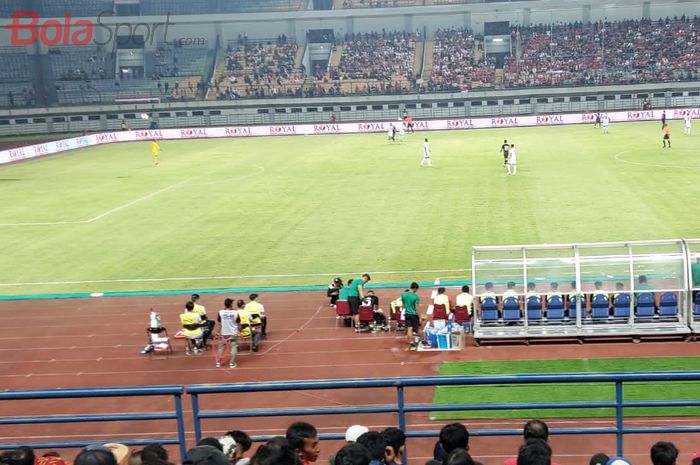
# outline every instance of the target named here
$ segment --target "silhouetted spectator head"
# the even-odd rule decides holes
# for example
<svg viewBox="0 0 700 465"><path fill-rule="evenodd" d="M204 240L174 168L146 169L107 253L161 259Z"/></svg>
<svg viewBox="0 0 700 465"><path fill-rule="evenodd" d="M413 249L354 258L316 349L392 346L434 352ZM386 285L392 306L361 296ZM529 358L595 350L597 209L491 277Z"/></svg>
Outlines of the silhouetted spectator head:
<svg viewBox="0 0 700 465"><path fill-rule="evenodd" d="M673 443L660 441L653 445L650 452L652 463L655 465L675 465L678 455L678 450Z"/></svg>
<svg viewBox="0 0 700 465"><path fill-rule="evenodd" d="M524 440L526 441L529 439L541 439L547 442L549 433L547 424L545 422L538 419L534 419L529 421L524 425L523 434Z"/></svg>
<svg viewBox="0 0 700 465"><path fill-rule="evenodd" d="M217 448L218 450L223 452L223 448L219 440L213 437L205 437L200 440L197 444L197 446L211 446Z"/></svg>
<svg viewBox="0 0 700 465"><path fill-rule="evenodd" d="M369 451L361 444L355 442L353 443L349 443L339 450L335 457L334 465L367 465L370 463L371 459Z"/></svg>
<svg viewBox="0 0 700 465"><path fill-rule="evenodd" d="M282 437L276 437L267 442L266 444L259 447L251 459L250 465L302 465L302 462L295 450L290 445L286 438Z"/></svg>
<svg viewBox="0 0 700 465"><path fill-rule="evenodd" d="M542 439L536 438L527 440L526 443L521 446L518 453L517 461L517 465L551 465L551 449L547 443Z"/></svg>
<svg viewBox="0 0 700 465"><path fill-rule="evenodd" d="M388 455L391 455L391 451L388 451L388 444L386 440L379 432L370 431L363 434L357 439L357 443L363 445L368 451L372 461L379 461L384 463Z"/></svg>
<svg viewBox="0 0 700 465"><path fill-rule="evenodd" d="M74 465L117 465L117 461L111 450L101 445L92 445L83 449L76 457L74 461Z"/></svg>
<svg viewBox="0 0 700 465"><path fill-rule="evenodd" d="M446 454L450 453L454 450L460 448L468 450L469 435L468 431L464 425L460 423L451 423L442 428L439 435L439 441Z"/></svg>
<svg viewBox="0 0 700 465"><path fill-rule="evenodd" d="M4 465L33 465L35 460L35 455L33 449L29 447L25 446L20 446L20 447L10 450L3 452L0 458L0 462Z"/></svg>
<svg viewBox="0 0 700 465"><path fill-rule="evenodd" d="M381 433L387 441L387 445L391 448L393 456L391 460L394 462L401 462L405 449L406 438L405 434L401 429L394 427L387 428Z"/></svg>
<svg viewBox="0 0 700 465"><path fill-rule="evenodd" d="M470 291L470 287L467 285L463 285L462 288L462 292L469 293Z"/></svg>
<svg viewBox="0 0 700 465"><path fill-rule="evenodd" d="M212 445L205 444L203 445L199 445L189 450L186 455L182 465L230 465L230 462L220 449Z"/></svg>
<svg viewBox="0 0 700 465"><path fill-rule="evenodd" d="M143 463L152 462L159 462L157 461L167 462L169 458L167 450L160 444L151 444L144 447L141 451L141 459Z"/></svg>
<svg viewBox="0 0 700 465"><path fill-rule="evenodd" d="M464 449L455 449L449 454L444 462L444 465L474 465L474 462L468 452Z"/></svg>
<svg viewBox="0 0 700 465"><path fill-rule="evenodd" d="M589 465L606 465L609 460L609 456L603 453L597 453L591 457L590 462L589 460Z"/></svg>

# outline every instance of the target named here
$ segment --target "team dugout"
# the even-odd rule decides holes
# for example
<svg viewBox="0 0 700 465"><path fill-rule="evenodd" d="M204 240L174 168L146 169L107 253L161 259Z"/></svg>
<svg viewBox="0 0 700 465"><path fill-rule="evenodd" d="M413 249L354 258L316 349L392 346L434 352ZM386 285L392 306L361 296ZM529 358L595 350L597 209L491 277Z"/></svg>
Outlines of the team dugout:
<svg viewBox="0 0 700 465"><path fill-rule="evenodd" d="M472 262L476 316L474 334L477 343L486 339L575 338L621 336L637 338L653 336L683 336L700 329L700 296L700 274L700 240L670 240L664 241L621 242L578 244L473 247Z"/></svg>

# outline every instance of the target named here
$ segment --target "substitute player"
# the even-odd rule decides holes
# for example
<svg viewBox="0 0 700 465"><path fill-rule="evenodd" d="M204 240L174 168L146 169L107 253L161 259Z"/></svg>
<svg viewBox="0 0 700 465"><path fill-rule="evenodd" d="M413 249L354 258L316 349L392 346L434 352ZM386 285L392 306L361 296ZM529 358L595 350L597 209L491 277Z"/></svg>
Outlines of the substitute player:
<svg viewBox="0 0 700 465"><path fill-rule="evenodd" d="M689 135L691 135L691 117L689 113L685 113L687 114L684 117L684 134Z"/></svg>
<svg viewBox="0 0 700 465"><path fill-rule="evenodd" d="M159 163L159 154L161 149L158 143L155 139L152 140L151 149L154 160L156 167Z"/></svg>
<svg viewBox="0 0 700 465"><path fill-rule="evenodd" d="M516 176L517 166L517 155L514 143L510 146L508 162L506 166L508 175Z"/></svg>
<svg viewBox="0 0 700 465"><path fill-rule="evenodd" d="M427 138L424 139L423 150L423 158L420 164L421 168L423 166L432 166L432 163L430 157L431 149Z"/></svg>
<svg viewBox="0 0 700 465"><path fill-rule="evenodd" d="M662 138L663 144L663 148L666 148L666 145L668 141L668 148L671 148L670 133L670 128L668 124L664 124L663 129L663 140Z"/></svg>

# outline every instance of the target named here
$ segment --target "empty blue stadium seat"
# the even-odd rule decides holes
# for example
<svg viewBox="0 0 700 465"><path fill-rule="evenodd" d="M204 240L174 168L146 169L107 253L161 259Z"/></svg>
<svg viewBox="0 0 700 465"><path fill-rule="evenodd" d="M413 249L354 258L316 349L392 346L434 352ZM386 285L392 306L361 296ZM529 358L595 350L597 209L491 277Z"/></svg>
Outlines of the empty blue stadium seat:
<svg viewBox="0 0 700 465"><path fill-rule="evenodd" d="M659 315L662 317L675 317L678 311L677 298L675 293L671 292L666 292L661 295L659 305Z"/></svg>
<svg viewBox="0 0 700 465"><path fill-rule="evenodd" d="M695 318L700 318L700 291L697 291L695 297L693 314Z"/></svg>
<svg viewBox="0 0 700 465"><path fill-rule="evenodd" d="M580 301L581 310L582 314L582 318L585 318L586 310L586 304L584 296L575 296L571 298L570 297L569 302L568 317L572 320L576 320L577 303Z"/></svg>
<svg viewBox="0 0 700 465"><path fill-rule="evenodd" d="M519 321L521 316L519 303L517 298L513 297L506 297L503 302L503 321Z"/></svg>
<svg viewBox="0 0 700 465"><path fill-rule="evenodd" d="M495 299L491 297L484 299L481 303L481 318L483 322L494 322L498 321L498 309L497 304Z"/></svg>
<svg viewBox="0 0 700 465"><path fill-rule="evenodd" d="M630 295L626 293L622 293L615 296L613 303L613 316L616 318L629 318L630 315L631 301Z"/></svg>
<svg viewBox="0 0 700 465"><path fill-rule="evenodd" d="M526 306L527 316L528 321L537 321L541 320L542 316L541 305L541 301L540 297L531 296L527 300Z"/></svg>
<svg viewBox="0 0 700 465"><path fill-rule="evenodd" d="M562 297L557 295L549 297L547 301L547 317L549 321L555 320L559 320L563 319L564 315L564 303Z"/></svg>
<svg viewBox="0 0 700 465"><path fill-rule="evenodd" d="M654 297L652 293L648 292L644 292L637 295L637 302L636 317L642 319L646 319L654 317Z"/></svg>
<svg viewBox="0 0 700 465"><path fill-rule="evenodd" d="M592 318L597 319L608 318L609 314L609 305L607 296L601 294L597 294L592 297L591 302L591 313Z"/></svg>

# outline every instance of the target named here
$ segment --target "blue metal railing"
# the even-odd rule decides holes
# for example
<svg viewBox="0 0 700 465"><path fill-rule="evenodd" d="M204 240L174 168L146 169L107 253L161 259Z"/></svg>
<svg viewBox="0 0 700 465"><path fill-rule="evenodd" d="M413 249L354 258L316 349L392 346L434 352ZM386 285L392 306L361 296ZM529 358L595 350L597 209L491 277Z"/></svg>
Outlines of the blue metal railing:
<svg viewBox="0 0 700 465"><path fill-rule="evenodd" d="M0 417L0 425L43 424L87 422L140 421L151 420L175 420L177 424L177 436L148 439L134 439L117 441L126 445L169 444L178 444L181 460L184 459L186 449L184 419L182 404L183 386L175 385L165 386L131 387L64 389L13 391L0 392L0 402L12 400L80 399L89 398L121 397L164 396L173 396L175 409L171 411L146 413L121 413L74 415L25 416L17 417ZM35 448L74 448L83 447L96 441L56 441L46 442L12 444L1 444L3 450L22 446L29 446Z"/></svg>
<svg viewBox="0 0 700 465"><path fill-rule="evenodd" d="M195 439L200 440L202 434L201 421L205 419L224 418L335 415L371 413L397 413L399 428L405 431L407 437L437 437L440 431L411 431L407 429L406 414L412 412L475 410L483 411L553 409L609 408L615 409L615 427L556 428L551 430L551 434L571 435L576 434L615 434L617 441L617 455L623 455L623 435L633 433L700 432L700 426L676 427L624 427L624 409L632 407L700 407L700 388L696 400L669 400L625 401L623 397L623 384L631 382L700 381L700 371L684 372L604 373L541 374L482 376L446 376L336 380L228 384L214 385L189 385L186 389L192 400ZM406 388L441 386L476 385L502 385L576 383L609 383L615 382L615 400L606 401L519 403L459 404L406 404L405 393ZM253 409L226 410L201 410L199 396L210 394L308 390L363 389L369 388L396 388L396 404L311 408ZM516 436L522 434L522 429L470 429L470 436ZM345 435L338 433L320 434L320 439L343 439ZM255 436L254 440L267 440L271 436Z"/></svg>
<svg viewBox="0 0 700 465"><path fill-rule="evenodd" d="M527 410L538 409L610 408L615 410L615 426L599 427L557 428L551 430L551 434L560 435L589 434L615 434L617 441L617 455L623 455L623 435L635 433L677 433L700 432L700 425L675 427L661 426L627 427L624 422L625 408L642 407L700 407L700 388L696 399L678 400L623 400L624 383L637 382L700 381L700 371L681 372L536 374L487 376L443 376L276 382L209 385L131 387L11 391L0 392L0 401L21 400L97 398L111 397L174 396L174 409L169 411L142 413L120 413L8 417L0 417L0 425L159 420L177 420L177 436L151 439L131 439L118 441L127 445L178 444L181 460L185 457L186 447L182 394L187 393L191 395L194 435L198 442L202 435L201 420L220 418L274 417L396 413L398 426L411 438L439 436L437 430L410 430L406 420L407 413L420 412ZM615 399L603 401L538 402L534 403L406 404L406 389L438 386L552 384L557 383L615 383ZM204 410L200 409L200 396L212 394L348 389L364 389L387 388L396 390L396 403L325 407L264 409ZM72 448L81 447L97 441L72 441L16 444L0 444L3 449L26 445L37 448ZM521 429L469 429L472 436L515 436L523 434ZM320 439L344 439L344 433L325 433L320 435ZM271 436L253 436L256 441L268 440Z"/></svg>

